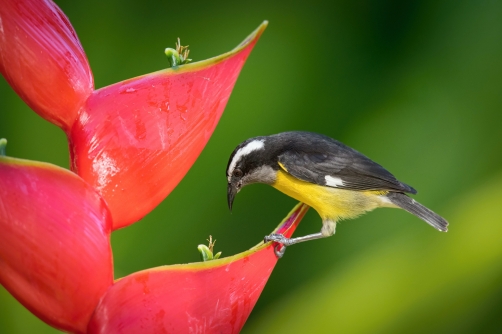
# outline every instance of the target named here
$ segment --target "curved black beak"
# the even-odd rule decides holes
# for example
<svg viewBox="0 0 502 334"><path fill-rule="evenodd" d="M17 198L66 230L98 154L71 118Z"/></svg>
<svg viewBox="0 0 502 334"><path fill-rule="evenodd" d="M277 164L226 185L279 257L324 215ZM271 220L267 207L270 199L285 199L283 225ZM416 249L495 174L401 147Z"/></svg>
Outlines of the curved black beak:
<svg viewBox="0 0 502 334"><path fill-rule="evenodd" d="M228 183L227 194L228 205L230 210L231 211L232 211L232 207L235 196L237 193L237 187L232 184L233 183Z"/></svg>

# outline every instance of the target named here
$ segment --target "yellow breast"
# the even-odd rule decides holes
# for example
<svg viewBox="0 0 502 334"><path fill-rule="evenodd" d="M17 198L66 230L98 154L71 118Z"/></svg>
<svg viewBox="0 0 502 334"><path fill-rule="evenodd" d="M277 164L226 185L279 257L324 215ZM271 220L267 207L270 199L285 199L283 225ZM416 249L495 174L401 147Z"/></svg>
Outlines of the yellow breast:
<svg viewBox="0 0 502 334"><path fill-rule="evenodd" d="M291 197L296 199L314 208L319 214L323 220L326 219L337 221L341 219L347 219L354 218L366 212L381 206L388 206L382 199L383 192L371 191L356 191L322 186L299 180L283 170L278 170L276 181L271 185L275 188Z"/></svg>

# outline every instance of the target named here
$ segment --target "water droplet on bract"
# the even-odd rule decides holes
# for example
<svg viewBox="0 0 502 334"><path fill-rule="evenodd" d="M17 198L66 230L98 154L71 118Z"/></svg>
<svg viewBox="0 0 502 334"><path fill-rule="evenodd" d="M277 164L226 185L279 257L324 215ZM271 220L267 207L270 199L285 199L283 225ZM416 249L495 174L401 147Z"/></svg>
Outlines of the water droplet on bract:
<svg viewBox="0 0 502 334"><path fill-rule="evenodd" d="M136 89L132 88L129 88L124 91L127 93L132 93L136 92Z"/></svg>

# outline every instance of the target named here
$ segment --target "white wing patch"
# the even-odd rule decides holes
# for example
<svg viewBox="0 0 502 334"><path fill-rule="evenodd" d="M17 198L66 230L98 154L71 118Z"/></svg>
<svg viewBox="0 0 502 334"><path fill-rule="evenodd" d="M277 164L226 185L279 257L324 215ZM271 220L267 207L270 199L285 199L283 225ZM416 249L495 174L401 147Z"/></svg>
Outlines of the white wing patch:
<svg viewBox="0 0 502 334"><path fill-rule="evenodd" d="M334 187L343 186L344 184L345 183L341 179L337 177L333 177L329 175L326 175L325 177L326 185L329 186Z"/></svg>
<svg viewBox="0 0 502 334"><path fill-rule="evenodd" d="M392 207L397 208L398 206L391 201L388 197L384 195L379 195L381 196L378 196L380 200L381 204L379 204L383 207Z"/></svg>
<svg viewBox="0 0 502 334"><path fill-rule="evenodd" d="M228 175L232 176L231 175L237 164L241 159L244 156L254 151L259 150L264 148L264 140L254 140L239 149L234 156L229 166L228 171Z"/></svg>

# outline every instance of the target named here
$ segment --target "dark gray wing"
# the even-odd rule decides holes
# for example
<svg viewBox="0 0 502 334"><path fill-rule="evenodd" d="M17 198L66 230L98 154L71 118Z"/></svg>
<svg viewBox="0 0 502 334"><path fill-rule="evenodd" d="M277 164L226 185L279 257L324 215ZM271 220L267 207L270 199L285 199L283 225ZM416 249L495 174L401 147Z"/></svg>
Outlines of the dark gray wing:
<svg viewBox="0 0 502 334"><path fill-rule="evenodd" d="M322 138L321 142L311 143L305 147L301 144L291 146L279 155L278 161L287 172L298 179L312 183L344 189L359 190L384 190L402 192L415 194L416 190L409 186L399 181L389 172L381 166L357 151L337 141L330 138ZM316 152L312 152L312 147L316 147Z"/></svg>

